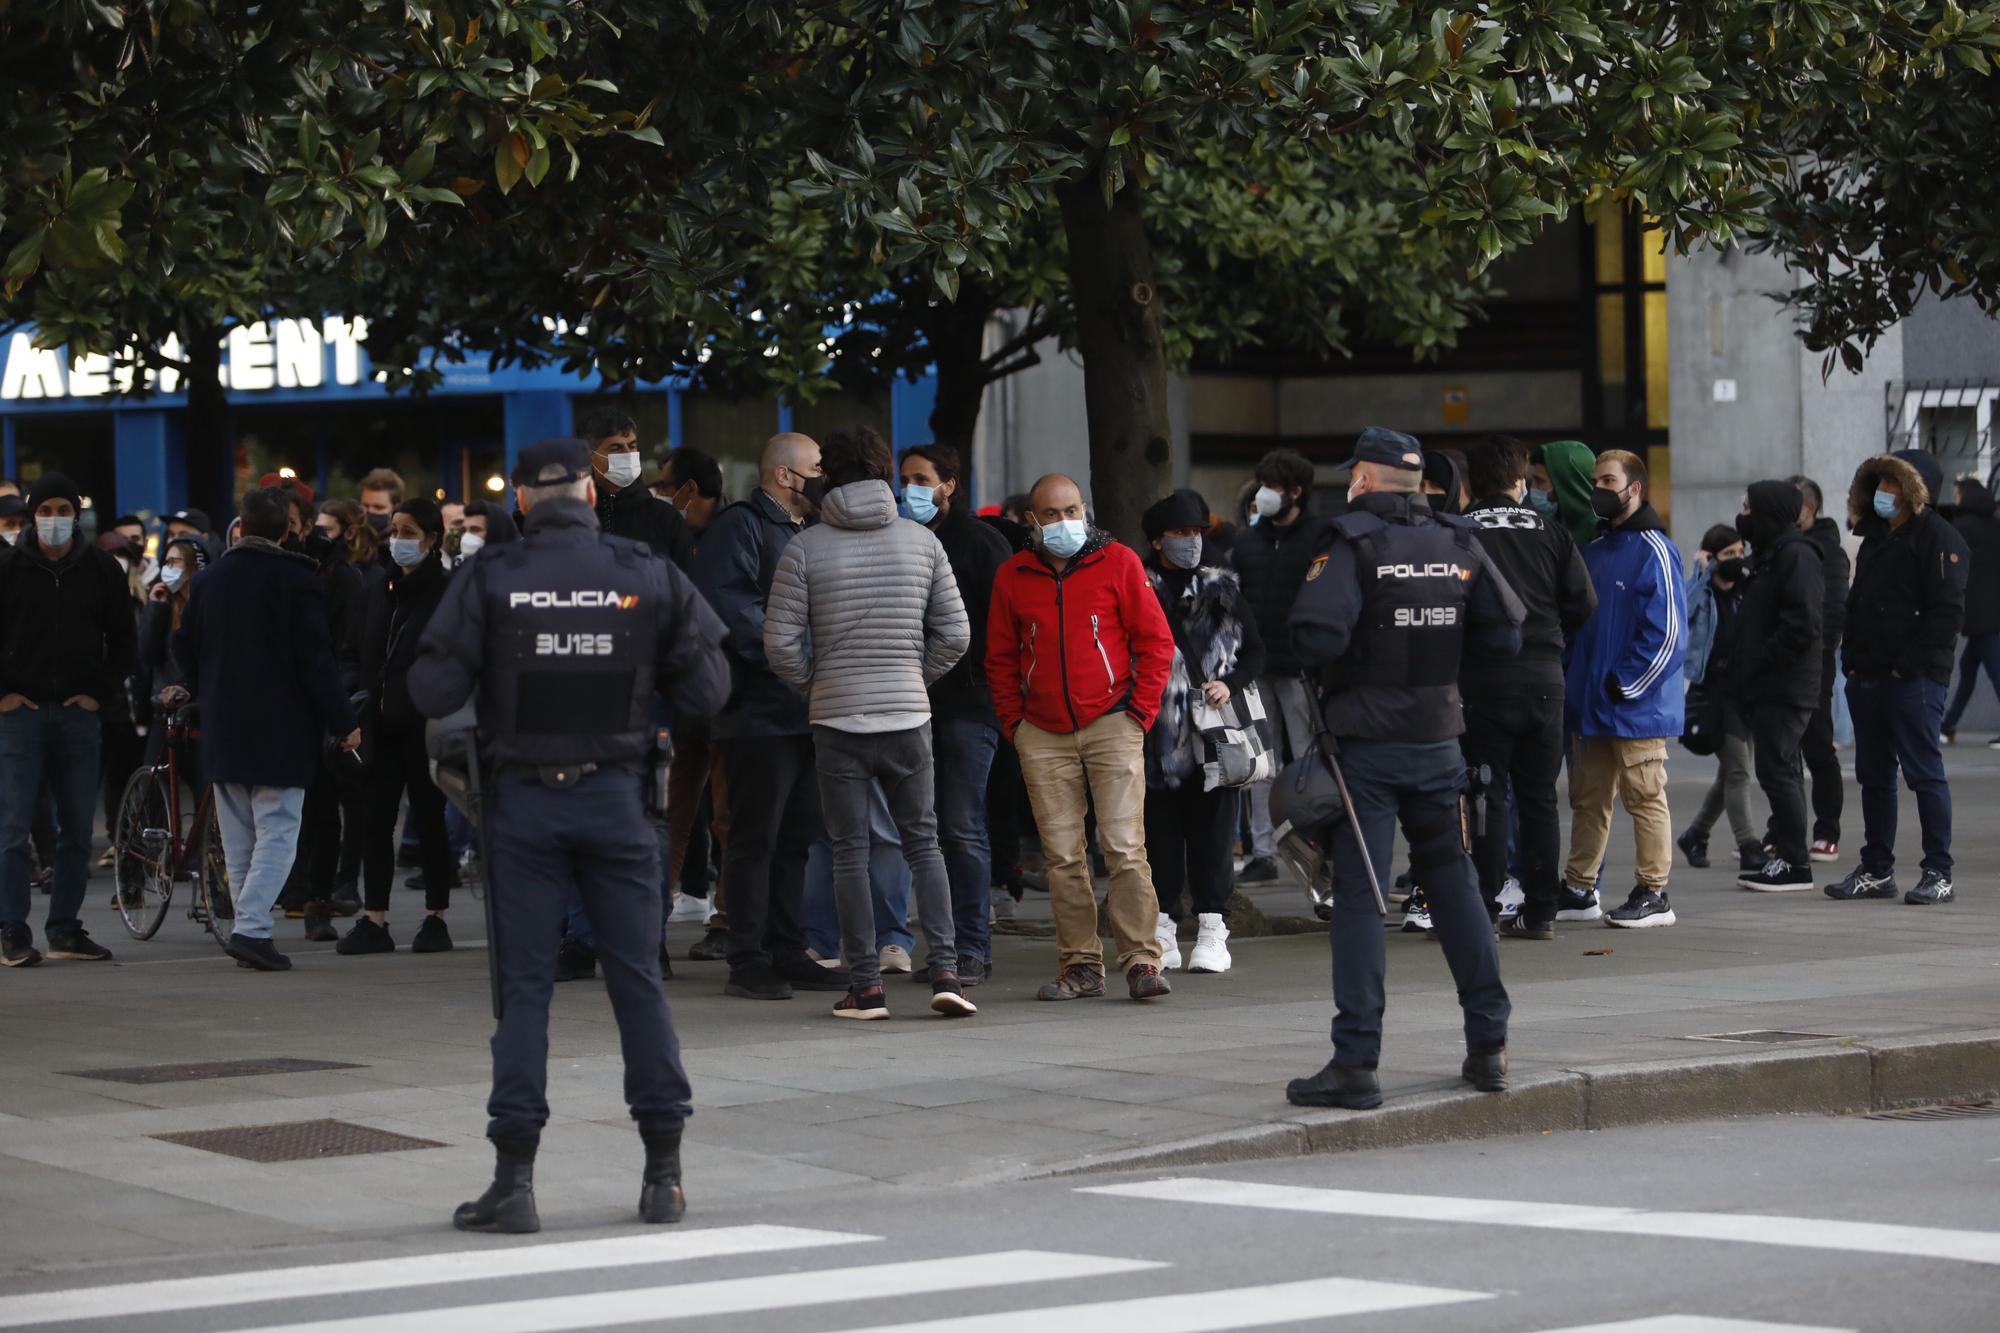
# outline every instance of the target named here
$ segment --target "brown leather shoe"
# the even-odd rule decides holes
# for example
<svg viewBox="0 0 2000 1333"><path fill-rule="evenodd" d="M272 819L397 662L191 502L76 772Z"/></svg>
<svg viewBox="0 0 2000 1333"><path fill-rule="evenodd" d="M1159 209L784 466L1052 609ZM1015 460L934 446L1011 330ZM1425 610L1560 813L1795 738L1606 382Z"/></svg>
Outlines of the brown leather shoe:
<svg viewBox="0 0 2000 1333"><path fill-rule="evenodd" d="M1073 964L1063 969L1055 980L1040 986L1035 998L1046 1001L1061 1001L1082 998L1102 997L1105 993L1105 976L1101 970L1084 964Z"/></svg>
<svg viewBox="0 0 2000 1333"><path fill-rule="evenodd" d="M1165 975L1158 966L1150 963L1137 963L1128 969L1126 975L1130 997L1134 1000L1146 1000L1165 996L1171 993L1171 988Z"/></svg>

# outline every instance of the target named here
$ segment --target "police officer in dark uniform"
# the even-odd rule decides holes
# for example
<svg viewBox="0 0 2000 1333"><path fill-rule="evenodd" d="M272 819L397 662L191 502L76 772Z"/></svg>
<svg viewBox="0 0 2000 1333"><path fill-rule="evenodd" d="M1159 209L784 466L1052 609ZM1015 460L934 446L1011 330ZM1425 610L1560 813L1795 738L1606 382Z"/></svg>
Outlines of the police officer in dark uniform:
<svg viewBox="0 0 2000 1333"><path fill-rule="evenodd" d="M488 1129L498 1160L493 1186L453 1216L462 1231L538 1231L532 1167L546 1116L548 1019L566 892L579 891L592 923L625 1056L625 1092L646 1150L639 1214L647 1222L677 1222L684 1209L678 1148L691 1097L659 972L661 878L659 846L643 805L657 693L681 716L713 714L727 698L722 624L681 572L639 543L600 534L588 448L581 440L551 439L524 448L515 476L525 520L523 541L486 548L456 575L424 635L407 683L413 702L429 717L445 717L477 694L493 930L501 1014L491 1045L494 1070Z"/></svg>
<svg viewBox="0 0 2000 1333"><path fill-rule="evenodd" d="M1356 442L1348 512L1334 522L1330 542L1311 564L1290 617L1294 648L1307 669L1321 672L1325 729L1337 743L1356 818L1342 821L1333 837L1334 897L1332 928L1335 1057L1317 1074L1288 1084L1288 1099L1298 1105L1371 1109L1382 1103L1376 1074L1384 1009L1385 943L1379 908L1355 837L1359 832L1373 867L1386 868L1398 819L1409 842L1413 877L1426 894L1464 1011L1468 1053L1461 1074L1484 1092L1504 1090L1509 1000L1501 981L1495 939L1470 860L1465 765L1456 739L1464 728L1457 685L1462 652L1468 640L1488 655L1518 652L1522 608L1475 541L1476 524L1434 511L1419 492L1424 459L1417 439L1372 426Z"/></svg>

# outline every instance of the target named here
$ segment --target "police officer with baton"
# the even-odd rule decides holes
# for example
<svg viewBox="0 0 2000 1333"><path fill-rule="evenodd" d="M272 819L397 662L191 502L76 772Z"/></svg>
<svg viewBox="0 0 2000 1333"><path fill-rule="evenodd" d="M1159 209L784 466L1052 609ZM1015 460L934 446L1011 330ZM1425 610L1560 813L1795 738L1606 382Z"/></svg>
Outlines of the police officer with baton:
<svg viewBox="0 0 2000 1333"><path fill-rule="evenodd" d="M494 1183L478 1200L459 1206L453 1222L461 1231L537 1232L532 1168L545 1121L549 1008L568 891L579 891L593 926L625 1058L625 1092L646 1151L639 1208L643 1222L677 1222L684 1209L678 1148L691 1097L659 971L662 879L659 847L641 798L655 734L653 697L665 696L679 716L713 714L729 690L721 623L681 572L642 544L600 534L589 451L582 440L549 438L523 449L515 475L525 539L485 550L454 578L421 641L407 687L420 712L445 718L476 694L493 952L501 1003L494 1037L488 1134L498 1154Z"/></svg>
<svg viewBox="0 0 2000 1333"><path fill-rule="evenodd" d="M1465 764L1456 740L1464 726L1457 685L1462 649L1469 639L1489 657L1518 652L1522 607L1482 552L1469 521L1434 512L1420 492L1423 456L1416 438L1371 426L1357 439L1347 513L1335 521L1329 543L1311 562L1289 621L1299 661L1320 673L1326 745L1334 744L1347 815L1333 834L1333 1058L1320 1072L1287 1085L1293 1105L1373 1109L1382 1099L1376 1073L1385 1003L1385 944L1375 867L1388 866L1394 828L1399 819L1410 847L1412 874L1426 894L1465 1015L1465 1079L1484 1092L1505 1090L1510 1002L1501 981L1492 925L1480 897L1470 854Z"/></svg>

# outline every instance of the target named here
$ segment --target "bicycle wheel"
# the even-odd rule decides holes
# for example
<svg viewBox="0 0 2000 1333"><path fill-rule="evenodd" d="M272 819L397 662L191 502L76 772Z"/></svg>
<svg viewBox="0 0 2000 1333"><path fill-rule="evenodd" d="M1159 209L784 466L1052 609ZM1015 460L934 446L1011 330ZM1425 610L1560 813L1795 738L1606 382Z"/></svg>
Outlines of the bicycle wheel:
<svg viewBox="0 0 2000 1333"><path fill-rule="evenodd" d="M165 773L159 767L140 767L130 778L122 795L113 832L114 902L130 934L138 940L150 939L157 931L167 913L174 889L173 858L176 850Z"/></svg>
<svg viewBox="0 0 2000 1333"><path fill-rule="evenodd" d="M197 825L189 857L196 903L203 908L206 927L219 945L226 945L233 928L234 912L232 892L217 820L211 801L205 797L197 808Z"/></svg>

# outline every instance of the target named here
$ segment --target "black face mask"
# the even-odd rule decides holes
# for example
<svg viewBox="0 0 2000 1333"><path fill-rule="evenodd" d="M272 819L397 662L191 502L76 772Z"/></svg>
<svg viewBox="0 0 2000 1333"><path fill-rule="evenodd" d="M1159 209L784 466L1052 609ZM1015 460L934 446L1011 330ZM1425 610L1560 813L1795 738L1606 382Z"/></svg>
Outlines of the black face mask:
<svg viewBox="0 0 2000 1333"><path fill-rule="evenodd" d="M813 476L811 477L801 477L802 484L799 489L801 496L816 510L821 506L827 484L823 476Z"/></svg>
<svg viewBox="0 0 2000 1333"><path fill-rule="evenodd" d="M1616 520L1623 512L1625 505L1625 497L1623 491L1615 491L1600 487L1593 487L1590 500L1592 510L1598 517L1607 521Z"/></svg>
<svg viewBox="0 0 2000 1333"><path fill-rule="evenodd" d="M386 534L390 528L392 515L372 512L366 512L365 518L370 527L379 535Z"/></svg>
<svg viewBox="0 0 2000 1333"><path fill-rule="evenodd" d="M1732 584L1740 582L1747 576L1748 561L1741 556L1717 562L1715 569L1716 576Z"/></svg>
<svg viewBox="0 0 2000 1333"><path fill-rule="evenodd" d="M336 551L336 543L315 527L300 541L300 550L317 562L324 562Z"/></svg>

